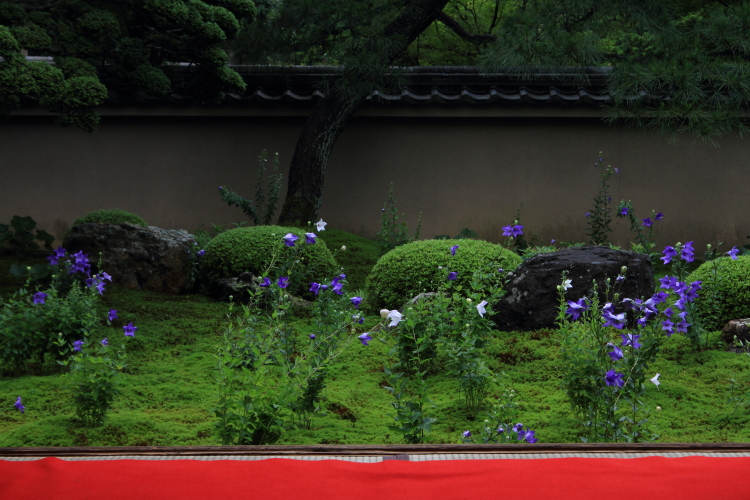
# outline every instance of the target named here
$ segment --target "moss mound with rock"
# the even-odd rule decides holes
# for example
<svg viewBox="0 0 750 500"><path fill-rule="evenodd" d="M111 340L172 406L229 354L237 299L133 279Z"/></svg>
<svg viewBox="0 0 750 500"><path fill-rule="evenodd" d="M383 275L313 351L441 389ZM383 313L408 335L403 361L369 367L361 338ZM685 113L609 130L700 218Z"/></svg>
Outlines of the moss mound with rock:
<svg viewBox="0 0 750 500"><path fill-rule="evenodd" d="M423 292L436 291L446 277L440 266L459 273L456 284L468 286L474 272L488 264L495 262L505 270L513 270L523 261L519 256L502 246L484 241L464 239L460 240L427 240L414 242L395 248L380 258L368 276L366 284L369 300L374 307L394 309L402 306L406 301ZM455 255L451 255L450 248L455 245L460 245Z"/></svg>
<svg viewBox="0 0 750 500"><path fill-rule="evenodd" d="M729 320L750 317L750 255L745 255L733 260L729 257L723 257L705 263L689 275L686 282L702 281L702 289L698 291L698 297L695 301L697 310L704 323L704 327L710 330L721 330ZM718 269L714 277L714 264Z"/></svg>
<svg viewBox="0 0 750 500"><path fill-rule="evenodd" d="M270 266L278 267L284 265L290 256L296 254L300 262L296 264L289 285L289 291L294 295L306 296L311 282L315 281L319 282L338 274L339 267L324 242L319 238L315 244L305 244L305 231L297 228L274 226L239 227L222 233L213 238L205 247L206 253L201 262L201 272L208 283L215 284L221 279L240 275L245 272L250 272L257 276L268 271L270 277L274 275L274 269L269 269ZM281 240L287 233L292 233L299 237L294 247L286 247Z"/></svg>
<svg viewBox="0 0 750 500"><path fill-rule="evenodd" d="M148 224L138 215L119 209L104 209L91 212L74 220L71 226L74 226L89 223L99 223L114 224L129 223L146 227Z"/></svg>

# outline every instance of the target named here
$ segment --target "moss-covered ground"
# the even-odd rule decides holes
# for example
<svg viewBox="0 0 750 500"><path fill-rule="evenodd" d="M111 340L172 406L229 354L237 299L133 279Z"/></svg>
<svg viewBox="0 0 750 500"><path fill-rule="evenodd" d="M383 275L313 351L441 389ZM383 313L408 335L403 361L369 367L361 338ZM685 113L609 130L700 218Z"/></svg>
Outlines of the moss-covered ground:
<svg viewBox="0 0 750 500"><path fill-rule="evenodd" d="M214 418L210 412L216 398L212 374L214 346L219 342L228 306L199 295L172 296L148 292L137 292L110 286L101 300L101 312L117 308L120 317L111 327L103 326L96 334L112 338L123 333L121 327L131 321L139 328L129 351L129 365L123 373L121 391L103 427L91 429L78 426L62 372L52 367L44 374L0 377L0 446L220 445L214 429ZM727 379L750 380L750 356L730 352L719 340L715 331L711 349L696 352L682 335L672 335L651 371L661 373L661 388L649 384L644 400L652 415L661 442L693 442L750 441L750 415L746 409L735 410L727 401ZM324 395L327 416L315 417L311 430L295 430L284 433L279 444L349 443L354 444L399 443L401 438L386 427L392 423L391 395L386 391L383 364L388 347L375 340L366 347L356 343L333 365ZM560 386L561 374L558 367L558 331L496 333L486 347L485 358L505 386L516 390L521 405L518 421L535 430L540 442L579 442L580 424L572 413ZM437 372L432 398L436 407L430 415L438 419L426 441L434 443L458 443L463 429L478 430L484 417L481 411L468 415L458 400L456 382ZM6 275L10 260L3 257L0 261L0 294L6 297L23 283ZM294 319L293 326L300 337L308 334L309 319ZM357 246L343 235L337 242L327 242L334 249L339 243L353 250ZM27 409L24 415L16 411L12 404L21 395ZM364 328L374 325L377 319L372 312ZM373 334L376 339L386 332Z"/></svg>

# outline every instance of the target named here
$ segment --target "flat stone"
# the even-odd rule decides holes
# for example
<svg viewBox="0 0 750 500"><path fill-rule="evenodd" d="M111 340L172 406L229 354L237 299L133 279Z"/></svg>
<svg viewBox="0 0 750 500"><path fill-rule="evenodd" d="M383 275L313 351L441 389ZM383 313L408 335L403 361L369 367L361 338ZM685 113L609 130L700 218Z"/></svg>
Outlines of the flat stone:
<svg viewBox="0 0 750 500"><path fill-rule="evenodd" d="M508 273L505 289L507 294L492 308L497 312L491 317L500 331L524 331L555 328L559 305L558 287L562 282L562 273L567 270L567 279L571 280L572 287L566 291L565 300L576 300L593 294L593 282L596 282L602 303L612 301L604 296L606 279L610 278L613 285L622 267L627 266L624 282L619 286L619 298L649 298L654 292L653 267L647 255L638 253L616 250L603 246L583 246L563 249L556 252L535 255L523 262L512 272Z"/></svg>

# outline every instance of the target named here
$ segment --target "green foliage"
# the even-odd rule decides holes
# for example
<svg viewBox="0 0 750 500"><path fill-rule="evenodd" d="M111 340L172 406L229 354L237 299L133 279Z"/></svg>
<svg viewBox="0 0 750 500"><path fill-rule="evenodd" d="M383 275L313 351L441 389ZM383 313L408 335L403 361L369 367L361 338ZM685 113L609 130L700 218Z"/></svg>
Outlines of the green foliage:
<svg viewBox="0 0 750 500"><path fill-rule="evenodd" d="M94 427L101 426L104 422L106 415L119 391L120 373L127 366L124 344L118 348L84 338L80 339L82 343L77 351L60 335L56 345L62 350L68 349L70 354L68 358L62 361L58 361L61 365L70 367L70 371L66 375L73 398L76 416L85 427Z"/></svg>
<svg viewBox="0 0 750 500"><path fill-rule="evenodd" d="M405 244L411 241L417 241L419 237L419 232L421 225L421 212L417 228L412 239L408 235L408 231L406 222L397 223L398 217L395 205L396 201L393 195L393 183L391 183L388 198L382 210L381 223L381 229L376 236L376 240L380 249L380 256L384 255L394 248Z"/></svg>
<svg viewBox="0 0 750 500"><path fill-rule="evenodd" d="M326 244L331 251L337 263L343 268L343 272L347 275L347 280L352 290L364 290L366 279L379 257L379 249L376 242L341 230L329 228L324 231L316 233Z"/></svg>
<svg viewBox="0 0 750 500"><path fill-rule="evenodd" d="M136 337L128 343L128 365L120 375L119 394L102 427L86 428L74 421L67 381L57 373L19 377L0 377L0 400L6 403L0 410L0 446L148 446L221 445L215 431L215 416L207 411L216 403L216 384L209 375L214 367L213 348L222 341L222 326L226 324L227 305L215 302L201 295L170 295L109 286L99 302L99 317L109 309L121 311L113 326L121 337L121 326L133 320L139 327ZM709 350L695 351L686 337L677 334L667 339L649 374L661 373L659 390L648 381L643 399L659 427L662 442L750 442L750 412L740 407L728 422L723 416L733 411L734 405L726 402L726 378L746 382L750 369L745 355L717 348L718 334L713 332ZM382 386L388 385L381 367L390 347L377 341L388 333L371 333L374 339L367 348L359 348L358 342L329 365L326 385L319 400L327 415L316 414L312 430L289 427L282 435L279 444L391 444L401 442L401 434L389 429L392 397ZM579 442L580 422L572 413L561 385L559 342L563 339L557 329L528 332L493 332L481 353L482 359L523 397L510 420L536 430L538 439L551 443ZM485 416L467 415L463 405L456 400L456 380L440 370L430 375L434 386L428 395L436 407L425 416L436 418L426 443L459 443L458 432L478 429ZM0 255L0 292L5 298L24 283L6 275L12 258ZM313 330L309 318L289 320L297 344L304 346ZM116 336L103 324L89 334L93 340ZM20 395L27 411L22 415L11 406ZM357 332L372 331L375 321L370 317L365 324Z"/></svg>
<svg viewBox="0 0 750 500"><path fill-rule="evenodd" d="M91 212L81 217L75 219L71 225L72 226L90 223L96 223L115 224L128 223L143 226L147 226L147 224L140 216L118 209L104 209Z"/></svg>
<svg viewBox="0 0 750 500"><path fill-rule="evenodd" d="M93 109L104 102L108 93L95 68L106 66L106 74L133 83L141 90L154 97L166 95L174 89L200 103L220 101L226 92L243 92L246 87L239 74L225 66L227 56L221 45L237 36L241 20L253 14L256 7L251 0L210 1L188 0L137 0L126 4L96 3L78 0L37 4L4 3L0 9L0 68L0 113L7 115L19 107L21 95L32 98L51 111L60 115L58 123L77 127L90 132L96 129L100 119ZM55 65L26 61L20 50L31 51L31 55L54 57ZM181 71L169 63L192 63L190 71Z"/></svg>
<svg viewBox="0 0 750 500"><path fill-rule="evenodd" d="M440 267L458 272L457 284L467 287L475 270L484 268L487 264L495 262L506 271L512 271L520 264L521 258L511 251L501 246L478 240L427 240L414 242L398 247L380 258L367 279L366 285L369 299L374 307L397 308L420 293L437 291L446 278ZM450 255L450 247L460 245L455 256Z"/></svg>
<svg viewBox="0 0 750 500"><path fill-rule="evenodd" d="M600 158L594 165L599 171L599 177L600 179L598 191L594 201L593 207L587 216L587 224L589 228L586 234L590 239L591 245L604 245L608 243L608 233L612 231L610 225L612 221L610 215L612 209L608 207L611 203L611 198L609 195L609 179L615 170L609 165L605 168L603 163L602 152L599 152Z"/></svg>
<svg viewBox="0 0 750 500"><path fill-rule="evenodd" d="M40 248L36 241L44 243L44 248L48 250L52 250L51 244L54 240L53 236L42 230L36 229L35 233L33 232L37 224L30 216L21 217L16 215L11 220L10 225L0 224L0 247L4 244L8 245L10 252L17 258L21 259L27 257L32 250L37 250Z"/></svg>
<svg viewBox="0 0 750 500"><path fill-rule="evenodd" d="M72 287L65 293L58 292L57 281L64 279L58 274L55 281L41 293L47 293L44 303L34 304L34 293L27 286L19 290L7 300L0 303L0 366L4 372L17 373L28 371L39 371L46 361L62 359L67 353L66 349L61 351L56 345L58 338L62 338L66 345L87 336L100 323L95 313L95 307L98 297L95 287L84 288L80 283Z"/></svg>
<svg viewBox="0 0 750 500"><path fill-rule="evenodd" d="M721 257L703 264L696 270L687 276L687 283L702 281L702 289L698 291L698 297L695 301L695 305L704 327L710 330L720 330L729 320L750 317L750 255L740 255L735 261L728 257Z"/></svg>
<svg viewBox="0 0 750 500"><path fill-rule="evenodd" d="M620 337L624 330L605 325L602 320L604 308L600 304L595 282L593 292L587 300L588 307L578 321L571 321L567 314L566 290L562 284L557 287L560 300L558 323L562 338L560 348L563 387L573 410L581 420L583 431L581 438L584 442L632 442L653 441L658 437L653 431L649 418L650 411L643 401L645 383L651 376L651 367L667 337L661 329L661 322L654 319L631 335L635 335L635 340L626 346ZM612 300L611 304L620 304L618 294L607 282L606 296ZM620 383L609 384L606 377L612 374L620 375ZM609 354L621 347L620 356L616 359ZM562 282L567 278L563 272Z"/></svg>
<svg viewBox="0 0 750 500"><path fill-rule="evenodd" d="M291 256L296 256L298 263L296 279L290 279L289 291L294 295L300 295L307 291L311 282L320 282L338 272L338 266L324 242L319 240L314 244L305 244L304 230L294 228L275 226L239 227L222 233L213 238L206 247L206 252L201 265L201 271L211 284L227 277L238 276L244 272L251 272L258 277L276 267L280 273L284 273L283 264ZM300 239L294 248L278 246L287 233L296 234Z"/></svg>
<svg viewBox="0 0 750 500"><path fill-rule="evenodd" d="M264 149L259 157L259 166L255 198L254 202L243 197L227 188L220 187L220 193L222 200L226 202L231 206L236 206L242 209L245 214L252 219L256 226L265 225L270 225L272 219L278 202L282 184L282 173L278 172L279 160L278 153L275 154L272 172L268 180L268 184L266 187L265 175L267 171L267 151ZM266 200L266 188L268 191Z"/></svg>
<svg viewBox="0 0 750 500"><path fill-rule="evenodd" d="M217 418L216 426L222 444L271 444L278 440L286 430L297 425L309 429L314 414L321 413L320 394L324 388L327 369L332 360L341 355L353 341L354 326L349 300L329 290L320 292L313 307L314 333L305 343L296 340L288 323L291 301L284 289L271 284L269 292L273 295L273 307L270 315L263 319L257 306L262 292L257 289L250 301L251 307L243 307L242 312L234 318L230 304L229 324L224 332L223 341L217 349L214 376L217 383L218 401L212 412Z"/></svg>

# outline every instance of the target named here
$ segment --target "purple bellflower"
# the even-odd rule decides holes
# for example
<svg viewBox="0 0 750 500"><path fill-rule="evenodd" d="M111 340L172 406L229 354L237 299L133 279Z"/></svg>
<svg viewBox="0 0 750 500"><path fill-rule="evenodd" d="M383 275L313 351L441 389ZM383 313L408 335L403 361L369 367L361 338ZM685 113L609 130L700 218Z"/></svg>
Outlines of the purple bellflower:
<svg viewBox="0 0 750 500"><path fill-rule="evenodd" d="M643 345L638 342L640 335L636 334L621 334L622 340L622 347L628 346L632 346L635 350L639 348Z"/></svg>
<svg viewBox="0 0 750 500"><path fill-rule="evenodd" d="M623 358L623 353L621 348L611 343L606 344L612 347L613 351L608 353L608 354L611 358L613 361L617 361Z"/></svg>
<svg viewBox="0 0 750 500"><path fill-rule="evenodd" d="M342 289L343 287L343 283L335 282L336 283L332 283L332 291L338 295L342 295L343 293Z"/></svg>
<svg viewBox="0 0 750 500"><path fill-rule="evenodd" d="M620 212L620 215L624 216L628 216L629 214L629 210L627 207L623 207Z"/></svg>
<svg viewBox="0 0 750 500"><path fill-rule="evenodd" d="M615 386L621 389L624 385L623 374L614 370L609 370L605 376L605 382L607 386Z"/></svg>
<svg viewBox="0 0 750 500"><path fill-rule="evenodd" d="M575 301L568 301L569 308L566 310L566 314L571 315L573 321L578 320L582 313L589 308L585 297Z"/></svg>
<svg viewBox="0 0 750 500"><path fill-rule="evenodd" d="M314 282L309 285L311 285L309 291L313 292L315 296L317 296L321 288L321 285L315 282Z"/></svg>
<svg viewBox="0 0 750 500"><path fill-rule="evenodd" d="M25 414L25 407L22 403L22 398L20 397L18 397L16 402L14 403L14 407L23 414L24 412Z"/></svg>
<svg viewBox="0 0 750 500"><path fill-rule="evenodd" d="M197 252L197 254L200 258L201 257L205 255L206 251L205 249L202 249Z"/></svg>
<svg viewBox="0 0 750 500"><path fill-rule="evenodd" d="M503 228L503 236L514 238L523 235L523 231L524 225L509 225L504 227Z"/></svg>
<svg viewBox="0 0 750 500"><path fill-rule="evenodd" d="M312 341L313 340L316 338L316 335L314 334L310 334L309 337Z"/></svg>
<svg viewBox="0 0 750 500"><path fill-rule="evenodd" d="M452 256L455 256L456 251L459 247L459 245L455 245L451 247L450 250Z"/></svg>
<svg viewBox="0 0 750 500"><path fill-rule="evenodd" d="M681 253L681 259L689 263L694 261L694 254L693 241L691 241L686 243L682 248Z"/></svg>
<svg viewBox="0 0 750 500"><path fill-rule="evenodd" d="M34 294L33 299L33 304L37 305L40 304L44 304L47 296L47 294L42 292L38 292Z"/></svg>
<svg viewBox="0 0 750 500"><path fill-rule="evenodd" d="M102 345L104 346L108 346L108 339L106 338L104 338L101 342Z"/></svg>
<svg viewBox="0 0 750 500"><path fill-rule="evenodd" d="M661 221L664 217L664 216L662 212L660 212L655 215L655 220L657 221Z"/></svg>
<svg viewBox="0 0 750 500"><path fill-rule="evenodd" d="M295 246L295 242L299 239L297 236L292 233L289 233L285 235L283 239L286 246L290 247L294 247Z"/></svg>
<svg viewBox="0 0 750 500"><path fill-rule="evenodd" d="M645 227L649 228L652 227L653 223L650 218L644 218L642 221L642 226Z"/></svg>
<svg viewBox="0 0 750 500"><path fill-rule="evenodd" d="M73 344L74 351L78 352L82 350L81 349L84 343L84 340L76 340L78 341L74 341Z"/></svg>
<svg viewBox="0 0 750 500"><path fill-rule="evenodd" d="M358 309L363 299L361 298L363 297L356 297L351 298L352 305L354 305L356 309Z"/></svg>
<svg viewBox="0 0 750 500"><path fill-rule="evenodd" d="M463 438L466 439L470 438L472 435L472 433L468 430L467 430L462 433Z"/></svg>
<svg viewBox="0 0 750 500"><path fill-rule="evenodd" d="M314 233L305 233L306 243L307 244L315 244L316 242L317 235Z"/></svg>
<svg viewBox="0 0 750 500"><path fill-rule="evenodd" d="M737 255L739 252L735 245L730 251L726 252L726 254L730 256L732 260L736 260L738 259Z"/></svg>
<svg viewBox="0 0 750 500"><path fill-rule="evenodd" d="M456 280L457 278L458 272L450 272L448 275L448 280L451 281Z"/></svg>
<svg viewBox="0 0 750 500"><path fill-rule="evenodd" d="M58 247L51 255L47 257L47 260L49 260L50 264L54 266L58 264L59 259L64 258L66 254L67 253L65 249L61 247Z"/></svg>
<svg viewBox="0 0 750 500"><path fill-rule="evenodd" d="M262 281L259 285L259 286L263 287L267 287L271 285L271 282L269 278L268 277L264 277Z"/></svg>
<svg viewBox="0 0 750 500"><path fill-rule="evenodd" d="M277 285L281 288L284 289L288 287L289 281L289 277L279 277L277 281Z"/></svg>
<svg viewBox="0 0 750 500"><path fill-rule="evenodd" d="M134 326L133 326L132 322L129 322L127 326L123 326L124 334L126 336L134 337L135 335L135 331L139 328Z"/></svg>
<svg viewBox="0 0 750 500"><path fill-rule="evenodd" d="M367 343L372 340L372 337L368 334L370 333L365 333L361 335L357 338L361 341L362 345L366 346L370 345Z"/></svg>
<svg viewBox="0 0 750 500"><path fill-rule="evenodd" d="M108 316L108 321L111 322L115 319L119 318L118 317L117 315L118 311L113 309L109 311Z"/></svg>
<svg viewBox="0 0 750 500"><path fill-rule="evenodd" d="M676 257L676 253L675 249L671 246L666 246L662 253L663 255L661 259L665 265L666 264L670 263L672 258Z"/></svg>

